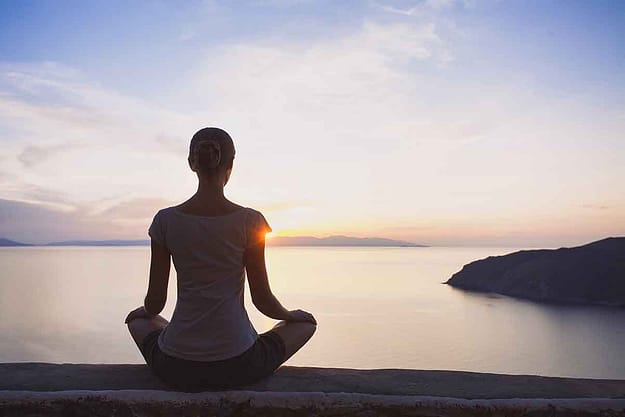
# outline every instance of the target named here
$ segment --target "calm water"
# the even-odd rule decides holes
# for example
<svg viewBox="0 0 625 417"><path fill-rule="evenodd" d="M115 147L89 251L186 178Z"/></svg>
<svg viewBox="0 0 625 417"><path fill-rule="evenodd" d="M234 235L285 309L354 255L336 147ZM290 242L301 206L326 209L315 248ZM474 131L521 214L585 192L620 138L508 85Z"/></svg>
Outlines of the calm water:
<svg viewBox="0 0 625 417"><path fill-rule="evenodd" d="M594 307L544 305L500 296L466 293L441 284L468 261L515 250L498 248L269 248L267 256L271 283L275 293L287 308L304 308L314 313L319 323L318 331L309 344L287 364L331 367L449 369L507 373L625 379L625 309ZM123 324L127 312L141 304L147 287L149 247L99 248L72 247L68 248L0 248L0 362L25 361L115 363L141 363L142 359ZM269 329L275 321L262 317L246 298L251 319L259 332ZM170 318L175 299L175 274L172 270L170 293L164 316Z"/></svg>

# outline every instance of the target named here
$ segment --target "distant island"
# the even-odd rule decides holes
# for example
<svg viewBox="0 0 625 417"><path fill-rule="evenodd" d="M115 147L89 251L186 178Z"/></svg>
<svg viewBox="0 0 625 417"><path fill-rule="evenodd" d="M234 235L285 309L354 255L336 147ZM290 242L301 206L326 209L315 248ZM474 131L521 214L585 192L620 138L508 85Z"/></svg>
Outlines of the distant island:
<svg viewBox="0 0 625 417"><path fill-rule="evenodd" d="M525 250L501 256L493 256L467 264L445 283L454 287L466 290L497 293L510 296L545 302L575 303L625 306L625 237L612 237L577 247L552 250Z"/></svg>
<svg viewBox="0 0 625 417"><path fill-rule="evenodd" d="M405 241L374 237L368 238L360 238L339 235L321 238L306 236L280 237L281 236L273 237L266 242L271 246L323 246L327 247L338 246L377 247L428 247L425 245L421 245Z"/></svg>
<svg viewBox="0 0 625 417"><path fill-rule="evenodd" d="M143 240L76 240L64 241L52 242L39 246L150 246L150 240L141 239Z"/></svg>
<svg viewBox="0 0 625 417"><path fill-rule="evenodd" d="M30 246L34 246L31 244L23 243L11 240L4 238L0 238L0 247L11 247Z"/></svg>
<svg viewBox="0 0 625 417"><path fill-rule="evenodd" d="M323 238L319 238L307 236L295 236L291 237L274 237L267 240L267 246L312 246L337 247L341 246L374 247L428 247L425 245L420 245L404 241L373 237L371 238L360 238L345 236L331 236ZM23 243L3 238L0 238L0 246L150 246L150 240L75 240L53 242L37 245Z"/></svg>

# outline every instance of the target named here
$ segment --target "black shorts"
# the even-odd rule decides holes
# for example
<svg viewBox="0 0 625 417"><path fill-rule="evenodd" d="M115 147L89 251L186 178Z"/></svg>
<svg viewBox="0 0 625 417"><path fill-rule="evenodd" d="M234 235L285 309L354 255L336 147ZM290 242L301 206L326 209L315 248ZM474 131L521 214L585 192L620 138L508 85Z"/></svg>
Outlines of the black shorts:
<svg viewBox="0 0 625 417"><path fill-rule="evenodd" d="M171 356L161 351L157 343L161 330L156 330L146 336L140 349L148 365L155 374L167 384L182 391L193 392L233 388L249 384L273 373L286 360L285 345L283 339L275 332L269 331L260 335L255 344L243 353L235 357L217 361L199 361L183 359Z"/></svg>

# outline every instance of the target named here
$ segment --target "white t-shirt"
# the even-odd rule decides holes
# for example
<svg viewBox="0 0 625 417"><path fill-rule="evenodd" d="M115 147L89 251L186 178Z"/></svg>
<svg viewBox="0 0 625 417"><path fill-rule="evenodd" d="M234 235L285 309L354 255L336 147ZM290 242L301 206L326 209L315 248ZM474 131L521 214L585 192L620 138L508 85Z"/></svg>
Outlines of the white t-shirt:
<svg viewBox="0 0 625 417"><path fill-rule="evenodd" d="M252 346L258 337L244 307L244 283L245 279L244 258L245 249L257 240L263 238L271 229L263 215L258 211L245 207L226 215L209 217L183 213L175 207L168 207L157 212L148 231L150 237L170 251L177 274L177 301L170 323L159 336L158 343L161 350L170 356L197 361L216 361L238 356Z"/></svg>

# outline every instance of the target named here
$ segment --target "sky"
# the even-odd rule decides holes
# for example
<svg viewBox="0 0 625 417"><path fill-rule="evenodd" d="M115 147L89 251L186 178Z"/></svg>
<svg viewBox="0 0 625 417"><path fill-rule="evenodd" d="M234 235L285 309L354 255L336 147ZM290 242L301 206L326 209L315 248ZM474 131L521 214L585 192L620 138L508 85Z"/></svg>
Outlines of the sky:
<svg viewBox="0 0 625 417"><path fill-rule="evenodd" d="M198 182L186 163L189 139L201 127L218 126L232 134L237 151L233 174L225 190L228 199L263 211L276 235L341 235L395 238L428 245L480 245L530 247L570 246L625 233L625 5L622 1L370 0L354 1L258 0L254 1L0 1L0 237L35 243L74 239L147 239L147 228L157 209L181 203L194 193Z"/></svg>

